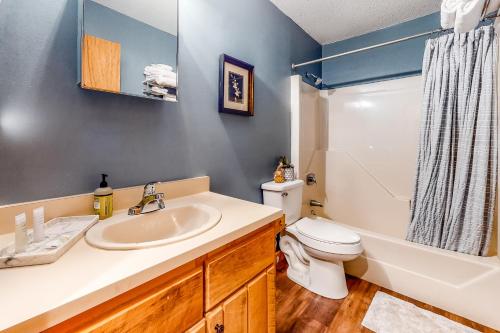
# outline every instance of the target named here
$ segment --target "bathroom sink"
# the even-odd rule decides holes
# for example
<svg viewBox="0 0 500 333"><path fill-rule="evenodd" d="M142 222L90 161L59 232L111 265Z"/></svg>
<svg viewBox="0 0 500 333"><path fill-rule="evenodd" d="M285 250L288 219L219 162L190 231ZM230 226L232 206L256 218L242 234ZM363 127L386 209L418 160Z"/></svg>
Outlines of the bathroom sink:
<svg viewBox="0 0 500 333"><path fill-rule="evenodd" d="M143 248L163 245L187 239L198 235L208 230L216 225L221 220L221 212L213 207L201 204L183 204L185 205L172 206L155 212L139 215L128 216L126 211L121 212L106 220L98 223L88 231L85 237L88 243L95 247L112 250L126 250Z"/></svg>

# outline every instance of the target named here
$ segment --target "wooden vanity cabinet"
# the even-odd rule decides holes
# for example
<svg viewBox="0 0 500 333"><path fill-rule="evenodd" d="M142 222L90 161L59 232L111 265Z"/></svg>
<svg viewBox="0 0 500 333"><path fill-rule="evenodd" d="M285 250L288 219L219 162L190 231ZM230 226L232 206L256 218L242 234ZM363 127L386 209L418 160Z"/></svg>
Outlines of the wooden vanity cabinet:
<svg viewBox="0 0 500 333"><path fill-rule="evenodd" d="M183 332L203 319L203 272L202 261L193 261L157 278L86 311L45 331L46 332L90 332L94 333L151 332Z"/></svg>
<svg viewBox="0 0 500 333"><path fill-rule="evenodd" d="M263 227L197 259L72 318L49 329L44 332L83 332L104 333L147 332L176 333L180 332L199 333L253 333L266 332L273 333L275 329L275 269L274 248L276 223L280 223L281 219Z"/></svg>
<svg viewBox="0 0 500 333"><path fill-rule="evenodd" d="M270 267L260 274L242 288L233 294L219 306L205 314L206 321L207 333L220 333L222 327L224 332L239 332L243 333L266 332L275 332L275 298L274 281L275 272L274 267Z"/></svg>
<svg viewBox="0 0 500 333"><path fill-rule="evenodd" d="M274 332L275 326L275 269L274 265L275 247L275 227L273 223L208 254L205 260L205 305L207 324L207 333L218 333L217 329L223 327L225 332L252 332Z"/></svg>
<svg viewBox="0 0 500 333"><path fill-rule="evenodd" d="M209 310L214 306L244 285L258 274L274 263L275 245L274 247L275 239L274 228L268 227L234 242L227 245L221 249L214 251L208 255L205 261L205 310Z"/></svg>

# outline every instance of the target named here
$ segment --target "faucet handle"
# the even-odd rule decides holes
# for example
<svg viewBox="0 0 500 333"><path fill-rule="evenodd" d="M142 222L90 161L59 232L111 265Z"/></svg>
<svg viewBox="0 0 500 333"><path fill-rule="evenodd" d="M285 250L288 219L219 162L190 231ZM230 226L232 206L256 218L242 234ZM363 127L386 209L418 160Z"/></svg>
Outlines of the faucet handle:
<svg viewBox="0 0 500 333"><path fill-rule="evenodd" d="M146 197L151 195L155 195L156 193L156 185L160 183L158 182L148 182L144 187L143 197Z"/></svg>

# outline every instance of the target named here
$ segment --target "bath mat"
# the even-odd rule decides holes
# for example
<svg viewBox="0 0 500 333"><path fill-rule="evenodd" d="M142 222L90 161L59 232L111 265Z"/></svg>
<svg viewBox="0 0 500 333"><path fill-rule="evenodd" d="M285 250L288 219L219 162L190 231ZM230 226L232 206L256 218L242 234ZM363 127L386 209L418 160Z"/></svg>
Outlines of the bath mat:
<svg viewBox="0 0 500 333"><path fill-rule="evenodd" d="M480 333L478 331L450 320L444 317L418 307L413 304L394 297L382 292L378 291L372 301L362 323L363 326L377 333L401 333L399 332L411 333Z"/></svg>

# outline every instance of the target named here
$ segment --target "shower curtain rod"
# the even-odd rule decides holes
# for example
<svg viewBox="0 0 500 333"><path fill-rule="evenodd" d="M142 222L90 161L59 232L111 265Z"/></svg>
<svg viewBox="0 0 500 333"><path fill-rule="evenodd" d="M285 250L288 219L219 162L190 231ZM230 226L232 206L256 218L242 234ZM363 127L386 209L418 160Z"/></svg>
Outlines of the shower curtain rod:
<svg viewBox="0 0 500 333"><path fill-rule="evenodd" d="M341 53L325 57L318 59L305 62L297 64L292 64L292 69L295 69L304 66L321 62L352 54L389 45L390 45L424 36L445 31L450 29L436 29L431 31L430 31L413 35L390 41L378 44ZM494 19L500 16L500 15L495 15L493 16L489 16L485 17L482 21Z"/></svg>

